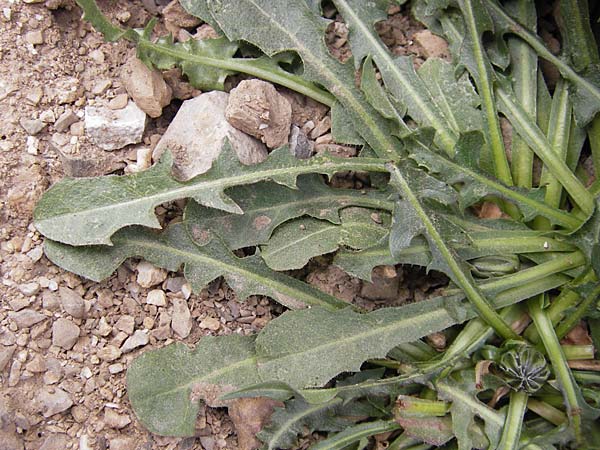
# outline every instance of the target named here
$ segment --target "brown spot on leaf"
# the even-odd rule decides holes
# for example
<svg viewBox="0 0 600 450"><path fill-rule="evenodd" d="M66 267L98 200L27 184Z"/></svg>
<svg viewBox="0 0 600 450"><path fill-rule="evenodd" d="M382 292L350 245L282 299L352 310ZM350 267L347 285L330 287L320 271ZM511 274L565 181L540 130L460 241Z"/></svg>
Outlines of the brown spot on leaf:
<svg viewBox="0 0 600 450"><path fill-rule="evenodd" d="M263 215L259 215L261 216L256 217L253 222L253 226L258 230L262 230L266 228L272 221L270 217Z"/></svg>
<svg viewBox="0 0 600 450"><path fill-rule="evenodd" d="M210 231L202 228L197 225L192 225L191 229L192 236L195 242L201 245L207 244L210 240L211 235Z"/></svg>

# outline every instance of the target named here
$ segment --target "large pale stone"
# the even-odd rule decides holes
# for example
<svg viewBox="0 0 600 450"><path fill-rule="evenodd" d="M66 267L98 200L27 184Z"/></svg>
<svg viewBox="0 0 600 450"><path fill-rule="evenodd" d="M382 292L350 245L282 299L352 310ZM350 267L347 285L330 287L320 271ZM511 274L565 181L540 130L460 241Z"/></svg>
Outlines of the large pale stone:
<svg viewBox="0 0 600 450"><path fill-rule="evenodd" d="M104 150L109 151L120 149L128 145L141 142L146 122L146 114L135 103L130 101L125 108L117 110L112 110L106 107L101 107L89 106L85 108L85 124L86 134L92 142Z"/></svg>
<svg viewBox="0 0 600 450"><path fill-rule="evenodd" d="M156 161L165 150L169 149L174 157L174 175L181 180L188 180L209 170L213 162L221 152L225 139L229 140L233 149L242 163L249 165L259 163L266 159L267 155L266 147L262 143L230 125L225 118L225 111L228 101L228 94L217 91L202 94L195 98L184 102L154 151L153 157Z"/></svg>

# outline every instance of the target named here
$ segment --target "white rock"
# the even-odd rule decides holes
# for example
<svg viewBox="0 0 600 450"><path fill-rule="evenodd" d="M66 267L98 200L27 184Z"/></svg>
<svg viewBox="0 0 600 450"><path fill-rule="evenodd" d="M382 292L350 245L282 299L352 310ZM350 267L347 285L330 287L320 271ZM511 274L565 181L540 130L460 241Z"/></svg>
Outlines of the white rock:
<svg viewBox="0 0 600 450"><path fill-rule="evenodd" d="M47 436L39 450L63 450L68 448L69 442L69 438L67 434L63 433L54 433Z"/></svg>
<svg viewBox="0 0 600 450"><path fill-rule="evenodd" d="M83 299L79 294L67 287L61 286L59 289L60 300L63 310L70 315L75 318L83 318L85 313L85 303Z"/></svg>
<svg viewBox="0 0 600 450"><path fill-rule="evenodd" d="M172 317L171 326L173 330L179 337L184 338L190 334L192 326L192 319L190 311L186 301L182 299L175 299L173 303L173 313Z"/></svg>
<svg viewBox="0 0 600 450"><path fill-rule="evenodd" d="M127 353L137 348L147 345L149 341L149 336L147 332L141 330L137 330L136 332L125 341L121 348L122 353Z"/></svg>
<svg viewBox="0 0 600 450"><path fill-rule="evenodd" d="M130 101L126 107L115 111L105 107L95 107L89 106L85 108L85 124L86 132L91 141L103 149L108 151L120 149L127 145L141 142L146 123L146 115L135 103Z"/></svg>
<svg viewBox="0 0 600 450"><path fill-rule="evenodd" d="M163 282L167 278L167 273L164 269L158 268L146 261L141 261L137 266L137 283L141 286L147 288L151 287Z"/></svg>
<svg viewBox="0 0 600 450"><path fill-rule="evenodd" d="M264 161L267 156L266 146L256 139L249 136L230 125L225 118L225 111L228 101L228 94L217 91L211 91L184 102L162 138L157 145L153 153L153 159L157 160L168 148L172 153L174 158L174 175L182 180L188 180L209 170L213 162L221 152L225 139L228 139L241 162L248 165Z"/></svg>
<svg viewBox="0 0 600 450"><path fill-rule="evenodd" d="M16 348L16 346L12 345L10 346L0 346L0 371L1 373L4 369L12 359L12 357Z"/></svg>
<svg viewBox="0 0 600 450"><path fill-rule="evenodd" d="M55 130L59 132L63 132L67 130L71 125L79 120L76 114L74 114L71 110L67 110L55 121L54 126Z"/></svg>
<svg viewBox="0 0 600 450"><path fill-rule="evenodd" d="M68 319L60 318L53 323L52 332L52 344L68 350L72 348L78 340L80 331L79 327Z"/></svg>
<svg viewBox="0 0 600 450"><path fill-rule="evenodd" d="M63 390L55 387L52 392L43 388L38 395L38 397L43 407L43 415L47 418L67 410L74 404L68 393Z"/></svg>
<svg viewBox="0 0 600 450"><path fill-rule="evenodd" d="M25 283L18 286L19 291L24 295L26 296L30 296L34 295L38 293L40 289L40 287L39 283L35 282L31 282L29 283Z"/></svg>
<svg viewBox="0 0 600 450"><path fill-rule="evenodd" d="M115 363L117 364L112 364L108 366L109 372L109 373L114 374L121 373L124 369L125 368L123 364L119 363Z"/></svg>
<svg viewBox="0 0 600 450"><path fill-rule="evenodd" d="M146 303L149 304L157 306L165 306L166 304L166 297L165 292L159 289L155 289L148 292Z"/></svg>

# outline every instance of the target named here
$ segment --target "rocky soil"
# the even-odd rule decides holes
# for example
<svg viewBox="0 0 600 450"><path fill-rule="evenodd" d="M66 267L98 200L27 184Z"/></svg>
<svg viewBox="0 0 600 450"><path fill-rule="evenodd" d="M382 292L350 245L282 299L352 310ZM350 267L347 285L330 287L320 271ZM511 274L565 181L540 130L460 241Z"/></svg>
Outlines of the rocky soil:
<svg viewBox="0 0 600 450"><path fill-rule="evenodd" d="M141 352L180 340L191 345L207 334L254 333L282 309L267 298L253 297L241 303L219 279L195 295L181 275L160 270L145 262L128 261L109 279L96 284L56 268L43 255L42 240L31 223L34 206L42 193L62 176L85 176L135 172L148 168L168 143L176 158L176 176L187 179L208 169L226 135L245 164L263 160L269 150L289 141L300 158L326 149L344 155L356 154L356 149L333 144L327 108L308 99L259 81L243 81L230 95L219 93L202 94L187 83L178 71L152 72L136 59L134 50L125 42L107 43L80 18L82 12L68 0L0 0L0 124L0 417L0 450L23 450L233 449L238 448L235 426L223 410L203 409L198 419L198 437L183 439L151 435L137 421L128 402L125 386L126 367ZM372 308L422 297L438 281L390 267L376 272L374 284L364 284L332 267L316 263L309 269L308 280L334 295ZM162 13L157 32L172 32L178 39L209 38L214 33L195 19L183 14L176 0L168 5L160 0L126 1L99 2L111 19L131 27L140 27L153 15ZM442 41L420 30L396 7L388 21L380 25L381 36L397 54L415 54L417 64L428 56L448 56ZM341 59L348 58L347 29L338 20L330 26L328 37L333 53ZM180 125L203 116L196 130L209 129L213 132L189 142L189 130ZM179 204L159 208L163 223L177 218ZM360 185L360 178L347 176L337 180L340 185Z"/></svg>

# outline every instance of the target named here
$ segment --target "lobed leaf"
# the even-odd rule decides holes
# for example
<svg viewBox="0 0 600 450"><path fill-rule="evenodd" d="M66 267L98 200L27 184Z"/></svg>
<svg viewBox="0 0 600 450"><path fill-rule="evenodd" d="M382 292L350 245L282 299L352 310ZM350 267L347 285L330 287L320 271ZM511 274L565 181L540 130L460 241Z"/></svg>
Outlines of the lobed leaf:
<svg viewBox="0 0 600 450"><path fill-rule="evenodd" d="M298 177L296 190L271 182L264 182L246 186L237 186L229 190L228 194L233 200L243 210L244 214L232 214L225 211L205 207L195 202L189 202L186 208L184 218L189 231L196 235L209 231L220 236L231 250L265 243L278 226L289 220L305 215L328 221L333 224L340 224L340 209L349 206L357 206L391 210L391 204L387 199L388 193L371 190L360 191L348 189L337 189L329 187L320 176L311 174Z"/></svg>
<svg viewBox="0 0 600 450"><path fill-rule="evenodd" d="M353 423L349 419L337 416L336 409L342 404L342 400L335 398L327 402L318 404L310 404L300 398L295 398L285 403L285 408L276 408L271 418L271 423L257 434L258 438L265 443L265 449L271 450L292 448L297 441L297 436L306 432L310 433L316 430L327 431L341 431Z"/></svg>
<svg viewBox="0 0 600 450"><path fill-rule="evenodd" d="M218 277L223 276L231 288L237 292L240 298L244 299L251 295L266 295L290 308L321 305L333 309L343 307L347 304L287 275L271 271L258 255L242 258L237 257L217 238L205 236L204 246L197 245L186 232L183 224L174 224L160 234L141 227L124 228L113 236L113 246L74 247L47 240L45 246L45 253L52 262L70 271L95 281L99 281L106 278L119 267L124 260L131 257L141 257L160 267L176 272L183 266L184 275L196 292Z"/></svg>
<svg viewBox="0 0 600 450"><path fill-rule="evenodd" d="M161 228L153 208L163 203L184 198L191 198L205 206L239 214L244 211L223 191L230 187L269 180L294 188L297 175L315 172L331 175L338 171L349 170L367 170L384 171L383 161L375 159L348 159L325 156L319 156L304 160L296 159L285 146L273 152L266 161L257 165L245 166L240 161L227 143L209 171L186 182L180 182L171 175L172 156L167 151L160 162L146 171L124 176L113 175L95 178L63 179L50 188L41 198L34 213L34 222L38 231L50 239L72 245L111 244L110 236L116 231L128 225L142 225L152 228Z"/></svg>
<svg viewBox="0 0 600 450"><path fill-rule="evenodd" d="M434 100L434 95L428 91L428 87L415 72L411 57L394 57L381 41L374 28L375 23L387 17L383 3L379 4L357 0L333 0L336 6L349 28L349 36L355 63L357 67L361 65L364 58L370 55L377 66L387 88L393 96L405 106L409 115L420 125L434 127L440 145L448 154L452 155L457 136L457 132L450 127L452 123L443 115L446 111L438 106Z"/></svg>
<svg viewBox="0 0 600 450"><path fill-rule="evenodd" d="M410 157L421 167L425 168L433 175L445 181L450 185L461 184L458 190L460 208L463 209L474 204L487 196L493 196L505 199L518 206L526 221L530 220L539 215L548 218L551 223L560 225L571 230L580 228L582 221L565 211L544 204L544 193L543 189L526 190L521 188L511 187L481 173L479 166L479 157L480 149L484 144L482 135L478 132L468 133L462 136L456 147L457 154L454 162L440 154L430 150L432 135L428 130L421 130L405 140Z"/></svg>

